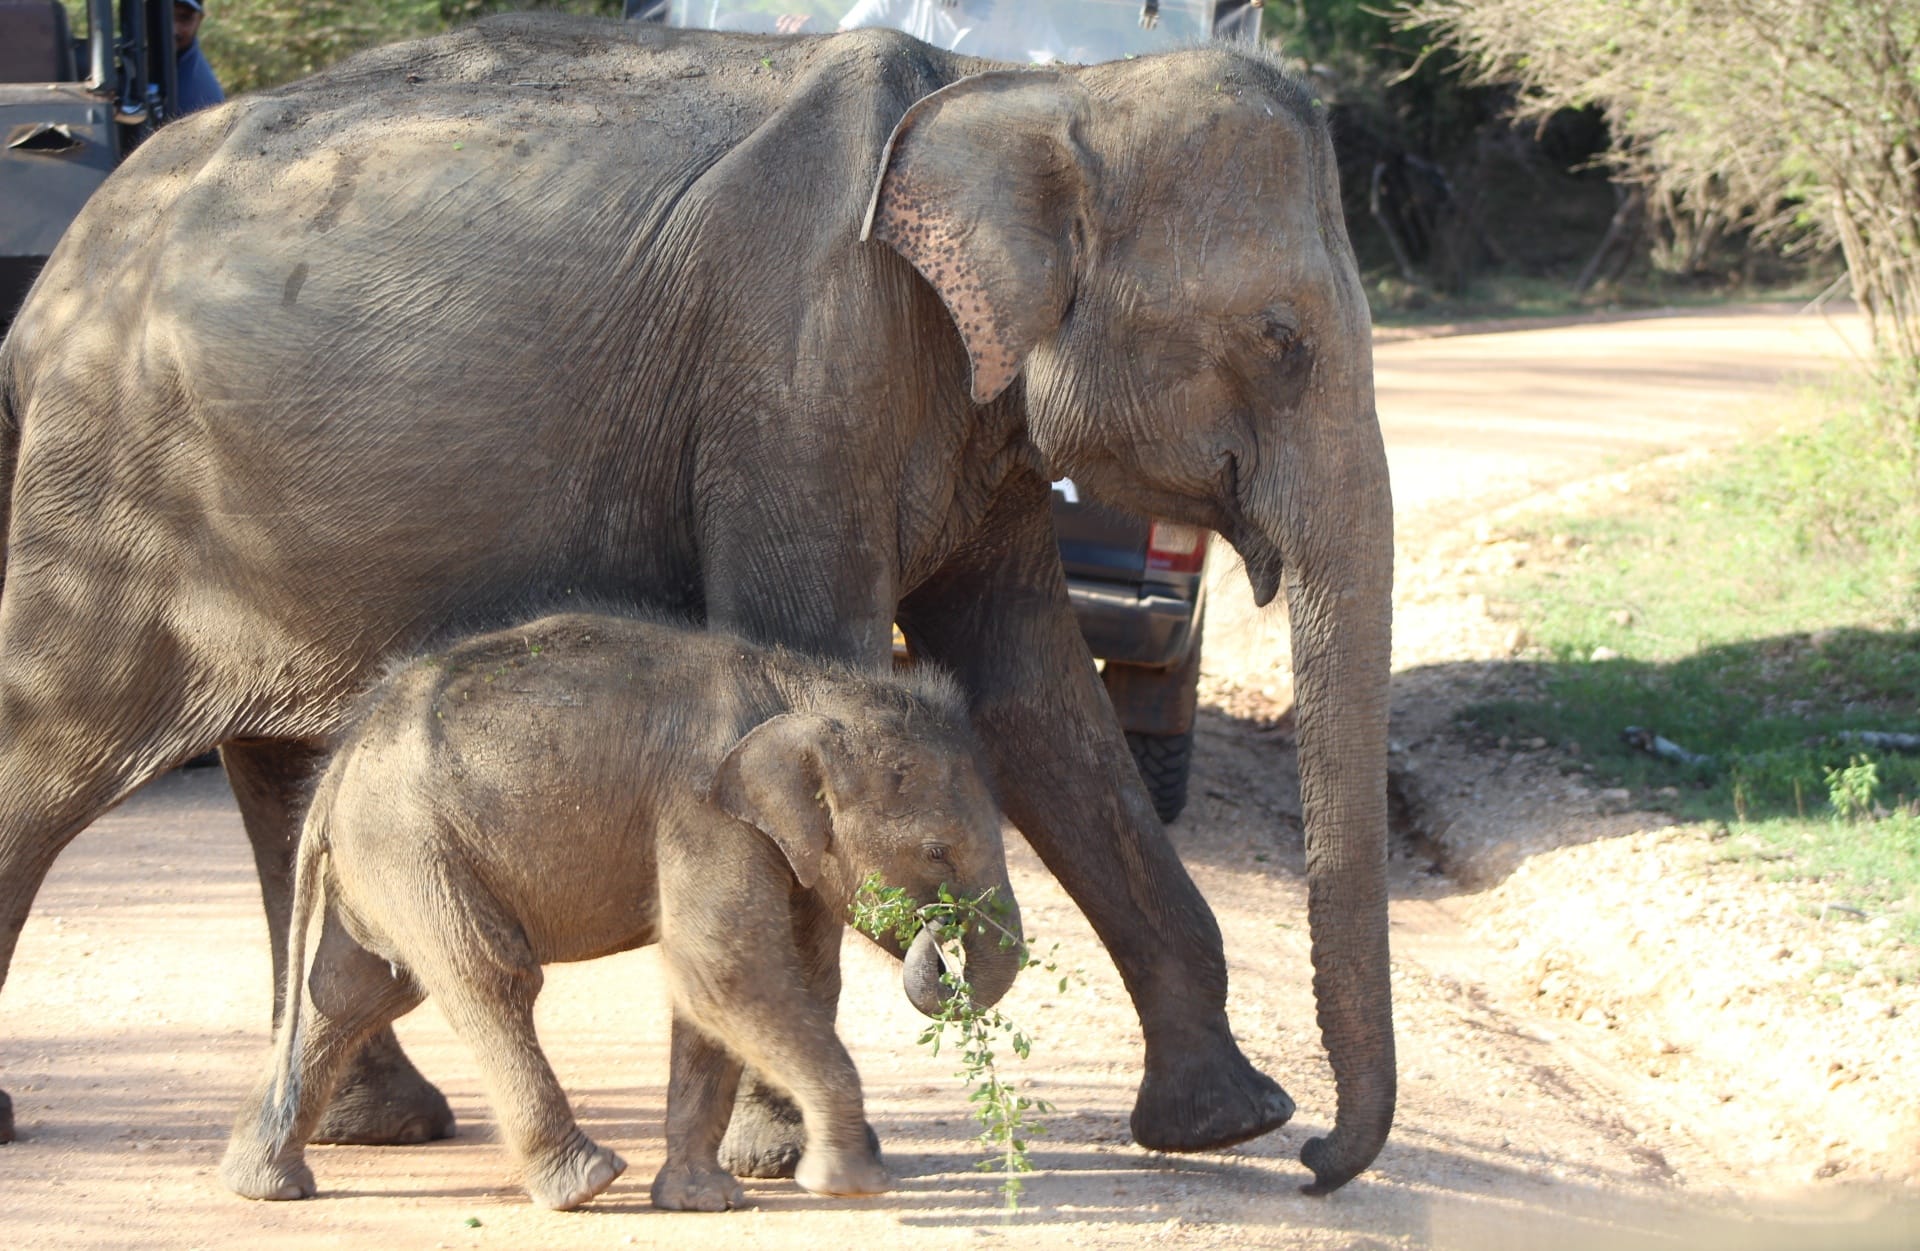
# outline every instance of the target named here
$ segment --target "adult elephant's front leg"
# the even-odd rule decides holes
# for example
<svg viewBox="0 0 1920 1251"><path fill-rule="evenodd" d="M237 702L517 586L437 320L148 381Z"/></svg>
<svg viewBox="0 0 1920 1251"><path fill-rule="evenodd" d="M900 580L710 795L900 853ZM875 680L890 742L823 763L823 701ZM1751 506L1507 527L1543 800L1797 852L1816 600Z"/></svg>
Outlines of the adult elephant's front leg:
<svg viewBox="0 0 1920 1251"><path fill-rule="evenodd" d="M895 580L873 535L885 532L873 519L807 510L803 518L770 513L748 525L720 530L707 536L704 587L708 626L732 630L758 643L791 647L813 656L883 666L890 651ZM719 1154L720 1163L738 1178L793 1178L807 1141L801 1112L792 1100L748 1066L741 1077L734 1108ZM838 955L813 981L812 990L832 1012L839 996ZM740 498L776 502L789 494L789 483L755 479L738 490ZM817 480L834 481L834 471L818 466ZM869 1126L869 1145L877 1155L879 1142ZM755 465L738 466L750 475Z"/></svg>
<svg viewBox="0 0 1920 1251"><path fill-rule="evenodd" d="M281 1014L292 885L292 865L309 782L318 770L322 753L296 743L227 744L221 754L253 850L269 927L274 969L275 1022ZM453 1136L456 1118L442 1093L417 1072L389 1027L383 1027L361 1046L311 1141L379 1145L415 1144Z"/></svg>
<svg viewBox="0 0 1920 1251"><path fill-rule="evenodd" d="M1247 1062L1230 1033L1225 1008L1227 983L1221 936L1213 914L1184 868L1155 813L1072 614L1046 514L1039 510L1009 527L1015 534L974 565L953 565L902 603L899 619L916 651L950 668L968 690L980 738L994 768L1005 811L1090 921L1114 960L1139 1013L1146 1044L1145 1073L1131 1121L1133 1137L1145 1147L1175 1152L1218 1148L1263 1134L1287 1122L1295 1107L1286 1092Z"/></svg>

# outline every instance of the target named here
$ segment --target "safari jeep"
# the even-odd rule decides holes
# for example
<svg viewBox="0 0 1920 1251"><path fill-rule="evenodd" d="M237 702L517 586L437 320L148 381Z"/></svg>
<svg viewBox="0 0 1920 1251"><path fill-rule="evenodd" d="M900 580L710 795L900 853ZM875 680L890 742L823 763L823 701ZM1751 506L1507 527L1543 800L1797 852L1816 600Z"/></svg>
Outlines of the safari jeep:
<svg viewBox="0 0 1920 1251"><path fill-rule="evenodd" d="M86 5L87 30L76 38L61 0L0 0L0 334L68 224L107 175L155 128L176 111L172 0L117 0L89 0Z"/></svg>

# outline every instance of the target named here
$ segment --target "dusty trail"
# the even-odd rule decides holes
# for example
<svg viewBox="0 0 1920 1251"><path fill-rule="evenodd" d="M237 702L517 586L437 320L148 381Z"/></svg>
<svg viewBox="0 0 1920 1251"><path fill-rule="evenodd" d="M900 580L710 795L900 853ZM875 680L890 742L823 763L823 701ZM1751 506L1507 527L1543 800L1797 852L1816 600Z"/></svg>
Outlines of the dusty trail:
<svg viewBox="0 0 1920 1251"><path fill-rule="evenodd" d="M214 1174L229 1116L267 1048L268 962L250 861L224 781L212 771L167 776L88 830L58 863L28 924L0 1010L0 1079L15 1096L22 1141L0 1150L0 1247L581 1247L1110 1246L1374 1248L1557 1244L1756 1245L1758 1231L1738 1223L1762 1201L1745 1175L1604 1050L1514 1001L1471 929L1476 897L1434 871L1428 847L1396 846L1393 927L1401 1089L1399 1123L1375 1170L1328 1199L1302 1197L1298 1147L1328 1124L1334 1098L1311 1009L1299 815L1286 724L1285 618L1251 611L1239 575L1223 571L1211 616L1193 805L1173 833L1227 936L1234 1024L1254 1061L1283 1080L1302 1110L1285 1130L1229 1152L1187 1158L1146 1154L1126 1140L1141 1045L1126 996L1083 920L1022 846L1012 868L1030 930L1078 975L1066 992L1030 976L1003 1006L1037 1035L1025 1080L1057 1106L1020 1216L1001 1219L950 1062L915 1049L916 1021L885 958L850 939L843 1021L901 1189L878 1203L815 1201L786 1183L749 1185L753 1211L723 1216L668 1216L648 1209L645 1189L659 1160L666 1035L663 995L651 952L552 970L539 1007L543 1040L590 1133L625 1154L632 1170L587 1213L537 1213L511 1184L471 1060L430 1004L400 1024L407 1047L450 1096L463 1125L455 1142L413 1149L314 1148L321 1199L293 1205L250 1204L226 1195ZM1381 344L1380 393L1408 550L1528 491L1598 471L1608 455L1641 456L1731 437L1783 372L1842 360L1841 340L1815 321L1752 313ZM1404 593L1399 666L1457 659L1459 610L1440 589ZM1879 1246L1915 1240L1911 1207L1878 1217ZM1875 1204L1848 1191L1829 1216L1868 1213ZM1561 370L1572 359L1588 362L1577 386Z"/></svg>

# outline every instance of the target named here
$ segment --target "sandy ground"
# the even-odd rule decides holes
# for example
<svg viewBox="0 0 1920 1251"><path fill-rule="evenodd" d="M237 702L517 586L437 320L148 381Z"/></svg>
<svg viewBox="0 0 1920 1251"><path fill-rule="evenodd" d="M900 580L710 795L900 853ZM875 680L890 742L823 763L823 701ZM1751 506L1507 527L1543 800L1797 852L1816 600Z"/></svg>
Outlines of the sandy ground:
<svg viewBox="0 0 1920 1251"><path fill-rule="evenodd" d="M231 1198L214 1176L229 1117L267 1048L268 960L250 861L224 780L213 770L166 776L81 836L56 866L25 932L0 1011L0 1080L14 1096L22 1141L0 1149L0 1247L673 1247L917 1245L1325 1247L1734 1246L1920 1246L1920 1225L1897 1134L1826 1173L1765 1126L1771 1157L1695 1107L1727 1078L1651 1077L1565 972L1587 923L1554 901L1588 893L1605 865L1556 860L1649 838L1630 815L1598 818L1588 796L1551 790L1512 763L1447 755L1443 716L1464 686L1434 676L1478 671L1498 632L1446 582L1455 565L1424 555L1515 499L1628 461L1734 437L1786 376L1843 362L1859 327L1755 311L1380 344L1380 410L1391 448L1404 554L1399 632L1396 779L1419 800L1430 837L1396 845L1393 934L1402 1095L1396 1132L1374 1170L1328 1199L1302 1197L1298 1147L1332 1116L1331 1080L1313 1023L1282 614L1253 612L1238 575L1223 567L1210 619L1193 803L1173 835L1221 921L1232 971L1231 1016L1249 1054L1299 1100L1297 1120L1276 1134L1224 1153L1179 1158L1140 1151L1125 1132L1140 1060L1138 1029L1117 977L1072 905L1016 841L1012 870L1030 931L1077 975L1066 991L1031 977L1002 1006L1036 1035L1020 1079L1055 1106L1020 1215L1001 1216L949 1057L928 1058L888 960L850 938L843 1023L900 1188L882 1201L825 1202L784 1183L749 1184L750 1211L710 1217L653 1213L645 1189L660 1160L667 1015L651 952L552 969L539 1009L543 1039L589 1133L625 1154L631 1171L585 1213L536 1212L515 1187L470 1059L431 1004L401 1023L401 1037L462 1118L455 1141L412 1149L314 1148L318 1200L271 1206ZM1489 873L1442 845L1451 826L1531 850ZM1438 857L1474 887L1434 870Z"/></svg>

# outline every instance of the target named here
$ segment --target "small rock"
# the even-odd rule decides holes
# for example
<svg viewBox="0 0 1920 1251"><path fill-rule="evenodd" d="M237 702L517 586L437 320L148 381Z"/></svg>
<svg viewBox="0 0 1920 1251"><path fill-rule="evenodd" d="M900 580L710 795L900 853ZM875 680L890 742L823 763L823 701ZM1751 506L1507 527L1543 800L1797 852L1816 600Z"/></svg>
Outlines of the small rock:
<svg viewBox="0 0 1920 1251"><path fill-rule="evenodd" d="M1627 811L1632 806L1632 793L1624 788L1606 788L1596 793L1595 800L1596 811L1603 815Z"/></svg>
<svg viewBox="0 0 1920 1251"><path fill-rule="evenodd" d="M1574 546L1574 540L1572 536L1563 533L1553 535L1550 540L1551 546L1558 551L1568 551Z"/></svg>
<svg viewBox="0 0 1920 1251"><path fill-rule="evenodd" d="M1608 1025L1608 1018L1606 1013L1596 1006L1589 1007L1580 1015L1579 1020L1581 1024L1596 1027L1604 1027Z"/></svg>
<svg viewBox="0 0 1920 1251"><path fill-rule="evenodd" d="M1473 617L1478 618L1487 616L1488 603L1485 594L1476 593L1468 596L1465 602L1466 612Z"/></svg>
<svg viewBox="0 0 1920 1251"><path fill-rule="evenodd" d="M1679 794L1678 788L1673 786L1666 786L1658 789L1657 794L1662 797L1667 798L1677 798Z"/></svg>
<svg viewBox="0 0 1920 1251"><path fill-rule="evenodd" d="M1590 655L1590 660L1596 662L1615 660L1620 658L1620 653L1609 647L1602 645L1594 648Z"/></svg>
<svg viewBox="0 0 1920 1251"><path fill-rule="evenodd" d="M1615 625L1622 628L1630 627L1634 621L1634 613L1628 609L1620 609L1609 613L1609 620Z"/></svg>
<svg viewBox="0 0 1920 1251"><path fill-rule="evenodd" d="M1875 996L1859 990L1854 990L1843 993L1841 999L1843 1007L1856 1016L1869 1020L1894 1017L1895 1013L1893 1005Z"/></svg>
<svg viewBox="0 0 1920 1251"><path fill-rule="evenodd" d="M1524 626L1516 625L1508 632L1504 641L1506 653L1510 656L1517 655L1526 649L1530 642L1530 637Z"/></svg>
<svg viewBox="0 0 1920 1251"><path fill-rule="evenodd" d="M1524 740L1521 745L1524 749L1535 751L1543 749L1547 746L1547 739L1540 737L1535 737Z"/></svg>

